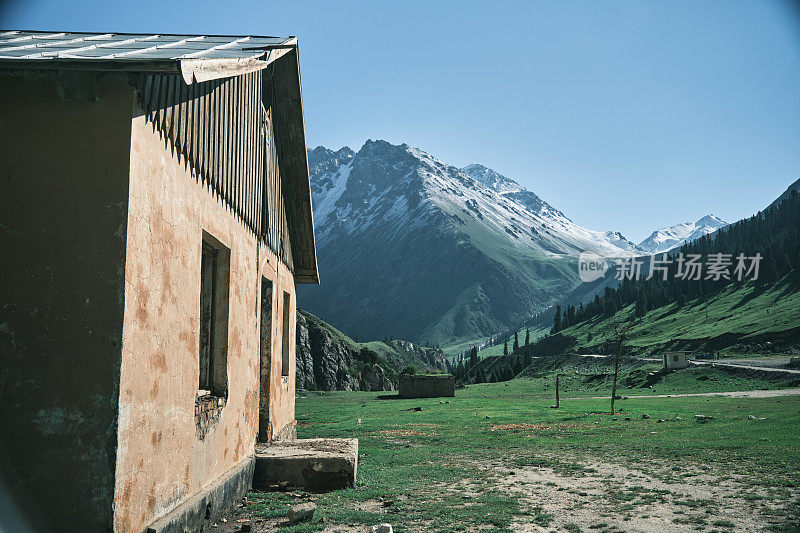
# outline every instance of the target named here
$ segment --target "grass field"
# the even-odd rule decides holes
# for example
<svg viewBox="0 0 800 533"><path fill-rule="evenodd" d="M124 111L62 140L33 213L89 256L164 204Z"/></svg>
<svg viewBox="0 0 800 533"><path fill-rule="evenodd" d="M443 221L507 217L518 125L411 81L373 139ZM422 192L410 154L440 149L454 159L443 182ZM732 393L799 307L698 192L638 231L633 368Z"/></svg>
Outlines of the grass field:
<svg viewBox="0 0 800 533"><path fill-rule="evenodd" d="M564 380L560 409L553 409L552 376L545 371L539 377L502 383L474 385L456 392L456 398L405 400L381 399L379 393L346 392L310 393L297 399L298 437L357 437L360 442L360 461L356 488L317 495L294 493L251 493L249 509L256 531L280 527L289 504L314 497L319 509L312 522L283 528L287 531L362 531L365 526L389 521L397 531L629 531L680 531L791 530L798 527L800 499L800 396L738 398L720 397L646 397L660 394L783 387L784 382L765 382L726 374L714 369L693 369L674 373L649 388L622 388L616 417L609 416L609 398L592 399L603 391L586 387L586 375ZM705 424L695 422L696 413L713 417ZM643 366L625 372L639 372Z"/></svg>

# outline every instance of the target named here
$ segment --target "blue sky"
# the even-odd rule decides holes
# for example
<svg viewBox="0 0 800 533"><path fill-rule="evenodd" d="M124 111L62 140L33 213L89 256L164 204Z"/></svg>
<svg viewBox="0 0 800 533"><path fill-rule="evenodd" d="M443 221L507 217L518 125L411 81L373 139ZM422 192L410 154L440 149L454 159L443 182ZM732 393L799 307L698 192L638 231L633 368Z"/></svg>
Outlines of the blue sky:
<svg viewBox="0 0 800 533"><path fill-rule="evenodd" d="M4 1L0 13L4 28L179 33L295 35L299 36L308 146L358 147L369 138L416 145L442 160L460 166L477 161L519 181L580 224L595 229L616 229L637 242L656 228L713 213L732 222L767 205L800 175L800 10L789 1L634 1L472 2L468 1L338 2L182 2L138 0L134 2L29 0Z"/></svg>

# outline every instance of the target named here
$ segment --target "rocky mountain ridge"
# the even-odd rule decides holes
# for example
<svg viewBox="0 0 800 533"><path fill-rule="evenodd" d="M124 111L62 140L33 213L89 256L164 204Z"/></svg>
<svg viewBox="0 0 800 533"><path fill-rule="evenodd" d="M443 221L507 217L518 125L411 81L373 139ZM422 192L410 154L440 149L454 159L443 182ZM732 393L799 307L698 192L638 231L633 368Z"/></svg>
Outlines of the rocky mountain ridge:
<svg viewBox="0 0 800 533"><path fill-rule="evenodd" d="M298 308L296 353L297 371L296 378L297 388L312 390L351 390L388 391L396 389L398 373L406 366L413 366L421 370L446 371L449 365L440 349L421 347L407 341L399 340L378 341L363 343L356 342L317 317Z"/></svg>
<svg viewBox="0 0 800 533"><path fill-rule="evenodd" d="M617 233L584 229L519 183L481 165L470 165L459 170L408 144L394 145L384 141L367 141L357 153L346 147L335 151L320 146L308 152L318 256L323 285L299 289L300 305L326 318L343 331L361 337L380 338L391 335L420 343L441 344L463 338L492 333L523 320L560 299L577 284L576 255L585 250L608 256L630 255L634 245Z"/></svg>

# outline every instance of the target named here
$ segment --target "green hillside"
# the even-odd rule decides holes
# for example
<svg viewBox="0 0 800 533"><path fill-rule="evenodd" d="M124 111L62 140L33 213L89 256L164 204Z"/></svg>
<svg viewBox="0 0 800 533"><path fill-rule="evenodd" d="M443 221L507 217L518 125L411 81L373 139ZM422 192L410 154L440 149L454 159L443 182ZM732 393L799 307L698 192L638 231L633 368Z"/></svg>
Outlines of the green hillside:
<svg viewBox="0 0 800 533"><path fill-rule="evenodd" d="M712 351L788 351L800 346L800 193L793 191L778 205L772 205L755 216L738 222L671 252L667 272L646 278L625 281L616 288L606 288L604 293L576 306L557 307L551 334L532 346L534 353L593 352L601 353L610 351L616 338L615 327L629 328L629 349L636 353L651 353L667 348ZM696 278L679 276L679 252L682 258L695 255L706 260L726 254L731 263L727 276L713 276L709 270ZM737 276L735 268L737 253L750 258L759 257L757 274Z"/></svg>
<svg viewBox="0 0 800 533"><path fill-rule="evenodd" d="M650 311L641 317L635 318L635 304L629 305L610 316L602 315L569 327L541 341L533 347L536 352L558 351L576 351L586 353L607 353L615 339L614 324L625 324L634 321L630 331L629 351L642 354L656 353L665 348L714 351L733 351L738 353L763 350L769 346L778 349L800 345L800 282L797 275L786 277L765 291L752 284L741 286L733 285L702 302L700 297L681 306L675 302Z"/></svg>

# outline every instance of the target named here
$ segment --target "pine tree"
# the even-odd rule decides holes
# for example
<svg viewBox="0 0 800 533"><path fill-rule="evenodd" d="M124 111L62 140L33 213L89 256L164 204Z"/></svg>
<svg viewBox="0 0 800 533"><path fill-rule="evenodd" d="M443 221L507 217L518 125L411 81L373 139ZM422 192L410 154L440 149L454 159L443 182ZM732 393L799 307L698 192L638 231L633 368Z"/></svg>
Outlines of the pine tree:
<svg viewBox="0 0 800 533"><path fill-rule="evenodd" d="M506 356L508 355L508 342L507 337L504 342L504 350L503 355Z"/></svg>
<svg viewBox="0 0 800 533"><path fill-rule="evenodd" d="M478 351L476 346L473 346L470 350L470 357L469 355L470 366L473 367L478 364Z"/></svg>
<svg viewBox="0 0 800 533"><path fill-rule="evenodd" d="M685 306L687 301L686 296L683 292L680 292L677 297L676 302L679 309L684 307Z"/></svg>
<svg viewBox="0 0 800 533"><path fill-rule="evenodd" d="M530 341L529 329L527 328L526 327L525 344L526 348L529 345Z"/></svg>
<svg viewBox="0 0 800 533"><path fill-rule="evenodd" d="M636 299L635 308L635 316L640 317L644 316L647 312L647 302L646 295L643 290L639 292Z"/></svg>
<svg viewBox="0 0 800 533"><path fill-rule="evenodd" d="M551 331L553 333L558 333L562 328L562 319L561 315L562 313L560 305L557 305L555 310L554 321L553 327Z"/></svg>
<svg viewBox="0 0 800 533"><path fill-rule="evenodd" d="M517 353L519 349L519 345L518 334L516 331L514 334L513 350L512 351L513 353Z"/></svg>
<svg viewBox="0 0 800 533"><path fill-rule="evenodd" d="M772 283L778 280L779 276L776 264L774 257L766 257L759 276L759 281L763 283Z"/></svg>

